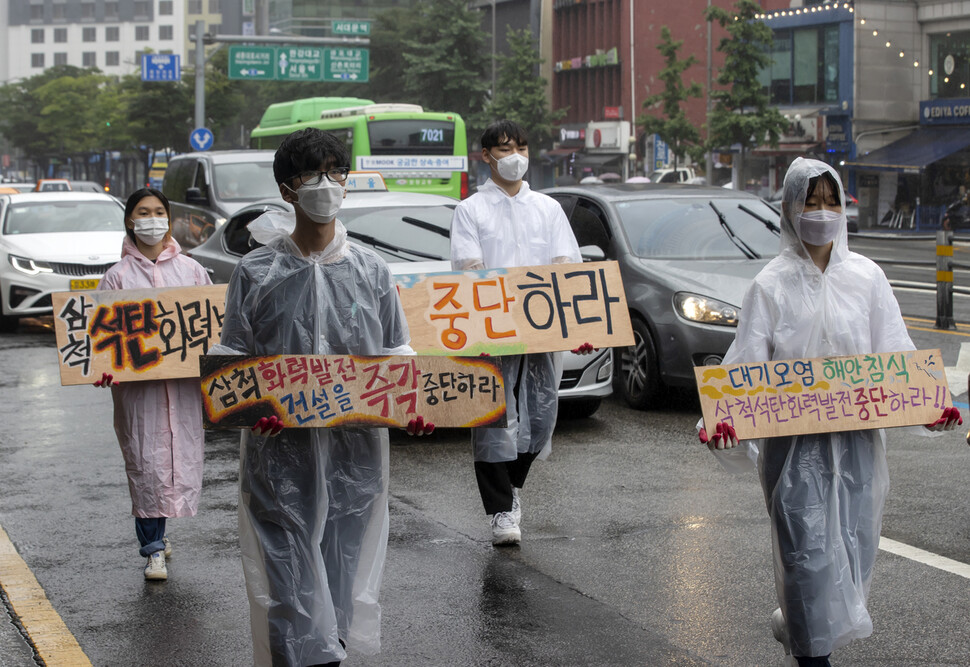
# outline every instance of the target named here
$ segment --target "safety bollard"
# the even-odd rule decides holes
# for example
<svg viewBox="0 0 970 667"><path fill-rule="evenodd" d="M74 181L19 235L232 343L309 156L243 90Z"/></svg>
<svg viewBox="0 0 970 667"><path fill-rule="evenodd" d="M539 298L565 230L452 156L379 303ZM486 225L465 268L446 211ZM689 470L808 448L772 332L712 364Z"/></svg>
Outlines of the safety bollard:
<svg viewBox="0 0 970 667"><path fill-rule="evenodd" d="M936 255L937 259L937 309L936 328L941 329L955 328L955 323L953 315L953 282L952 259L953 254L952 231L938 230L937 235Z"/></svg>

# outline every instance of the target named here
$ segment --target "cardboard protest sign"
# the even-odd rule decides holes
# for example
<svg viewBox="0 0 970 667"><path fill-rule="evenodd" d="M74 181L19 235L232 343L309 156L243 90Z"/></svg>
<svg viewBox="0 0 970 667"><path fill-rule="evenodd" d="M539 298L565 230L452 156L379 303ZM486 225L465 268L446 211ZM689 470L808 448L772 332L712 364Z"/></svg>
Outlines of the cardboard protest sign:
<svg viewBox="0 0 970 667"><path fill-rule="evenodd" d="M444 273L401 275L395 277L410 330L412 348L423 355L478 355L483 352L496 355L572 350L587 342L596 347L628 346L635 343L618 265L615 261Z"/></svg>
<svg viewBox="0 0 970 667"><path fill-rule="evenodd" d="M225 285L191 287L83 292L62 292L53 294L53 313L62 385L87 384L100 379L104 371L120 382L174 378L199 377L198 357L219 341L224 311Z"/></svg>
<svg viewBox="0 0 970 667"><path fill-rule="evenodd" d="M406 427L409 421L419 416L440 427L506 426L504 382L496 359L398 356L310 355L283 355L258 357L210 355L200 357L204 428L250 428L262 417L276 416L288 428L360 426L381 427Z"/></svg>
<svg viewBox="0 0 970 667"><path fill-rule="evenodd" d="M952 405L940 349L925 350L697 367L695 372L705 425L711 430L717 422L726 421L734 427L740 439L744 439L928 424L937 420L945 407Z"/></svg>

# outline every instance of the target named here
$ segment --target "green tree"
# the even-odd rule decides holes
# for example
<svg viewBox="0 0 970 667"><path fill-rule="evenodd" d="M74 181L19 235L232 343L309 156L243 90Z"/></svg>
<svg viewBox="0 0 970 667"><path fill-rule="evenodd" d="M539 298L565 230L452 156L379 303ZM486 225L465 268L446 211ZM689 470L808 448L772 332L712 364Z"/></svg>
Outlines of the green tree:
<svg viewBox="0 0 970 667"><path fill-rule="evenodd" d="M689 120L681 105L693 97L702 97L702 87L694 81L688 86L684 86L683 73L697 62L696 58L692 55L683 60L678 60L678 52L683 44L683 40L673 42L670 30L666 25L661 28L661 42L657 47L665 59L665 66L658 75L664 86L664 90L645 99L642 106L647 111L660 105L662 117L645 113L637 118L636 124L642 126L646 134L658 134L669 147L674 156L673 169L677 168L679 159L689 154L695 161L701 159L704 150L700 132Z"/></svg>
<svg viewBox="0 0 970 667"><path fill-rule="evenodd" d="M771 29L763 22L754 18L761 12L760 6L752 0L737 0L733 12L712 5L705 10L705 20L718 22L729 34L719 42L718 51L725 55L725 61L715 81L723 88L710 92L715 101L709 122L709 140L712 149L739 144L741 149L736 170L739 187L744 188L744 163L746 151L763 143L777 147L779 136L788 125L788 120L774 107L770 106L770 98L759 80L759 73L771 64L770 51L773 40Z"/></svg>
<svg viewBox="0 0 970 667"><path fill-rule="evenodd" d="M547 81L538 75L539 67L543 61L536 46L530 29L517 30L508 28L507 39L511 54L500 56L496 85L496 92L481 114L470 123L483 129L490 122L501 119L510 119L522 126L529 133L530 141L537 148L551 146L555 123L565 115L565 110L550 111L545 91Z"/></svg>

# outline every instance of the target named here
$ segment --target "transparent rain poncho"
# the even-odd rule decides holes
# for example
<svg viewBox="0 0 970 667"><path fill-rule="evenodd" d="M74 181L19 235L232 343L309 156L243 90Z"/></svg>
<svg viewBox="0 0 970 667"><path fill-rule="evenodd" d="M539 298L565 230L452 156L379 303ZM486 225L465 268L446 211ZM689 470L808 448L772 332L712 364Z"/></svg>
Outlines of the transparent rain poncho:
<svg viewBox="0 0 970 667"><path fill-rule="evenodd" d="M375 428L304 429L290 428L273 437L258 437L244 429L241 439L239 529L243 565L250 602L255 664L262 665L308 665L342 660L347 656L340 642L363 653L375 653L380 649L380 610L378 599L388 536L387 484L389 451L387 430ZM221 345L213 348L211 354L356 354L371 355L412 354L406 322L388 266L373 252L346 241L346 230L337 220L334 241L323 251L305 258L289 236L296 222L291 214L267 213L249 225L254 238L267 246L248 253L235 269L228 287Z"/></svg>
<svg viewBox="0 0 970 667"><path fill-rule="evenodd" d="M524 180L519 191L513 198L489 179L472 197L465 200L456 208L451 229L451 259L454 270L470 270L548 265L562 263L578 263L582 260L576 240L560 205L548 196L531 190ZM521 355L506 355L498 358L506 388L507 428L472 428L473 460L485 462L513 461L521 453L536 453L543 459L551 452L551 439L558 413L558 389L562 375L562 352Z"/></svg>
<svg viewBox="0 0 970 667"><path fill-rule="evenodd" d="M884 430L874 430L805 435L746 441L735 449L714 452L727 469L743 470L756 460L771 522L776 588L795 656L823 656L857 638L869 636L873 626L866 605L881 526L883 507L889 484ZM791 164L784 181L780 253L758 274L744 298L736 337L722 364L916 349L906 330L896 299L882 270L872 261L849 250L844 214L824 273L813 263L800 239L799 224L810 180L827 172L835 177L844 211L845 197L837 172L821 161L799 158Z"/></svg>

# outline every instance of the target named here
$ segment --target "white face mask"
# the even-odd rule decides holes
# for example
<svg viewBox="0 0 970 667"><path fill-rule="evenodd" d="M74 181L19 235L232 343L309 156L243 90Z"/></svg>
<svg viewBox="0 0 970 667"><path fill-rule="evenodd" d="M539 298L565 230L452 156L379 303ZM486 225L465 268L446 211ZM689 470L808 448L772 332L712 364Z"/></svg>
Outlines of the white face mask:
<svg viewBox="0 0 970 667"><path fill-rule="evenodd" d="M169 222L168 218L162 217L151 217L147 218L132 219L133 231L136 237L146 245L150 246L154 246L164 239L169 230Z"/></svg>
<svg viewBox="0 0 970 667"><path fill-rule="evenodd" d="M325 175L317 185L303 185L295 191L300 206L307 215L315 222L322 224L330 222L338 213L342 205L345 190L343 185L332 182Z"/></svg>
<svg viewBox="0 0 970 667"><path fill-rule="evenodd" d="M802 241L806 243L818 246L823 246L834 240L846 223L844 212L839 212L824 209L815 211L803 212L799 219L799 234Z"/></svg>
<svg viewBox="0 0 970 667"><path fill-rule="evenodd" d="M512 182L521 180L525 175L529 166L529 159L520 153L513 153L500 159L496 159L489 151L489 154L496 163L496 167L499 175L503 178Z"/></svg>

